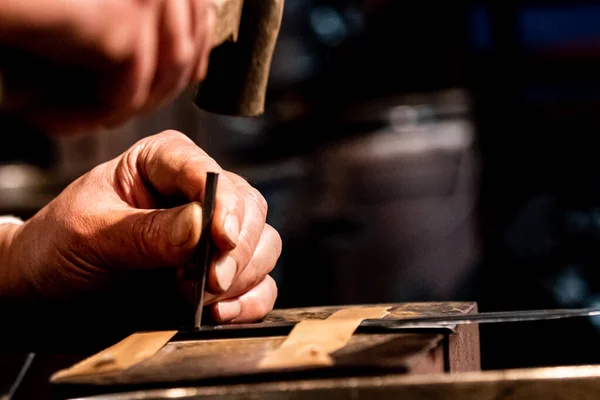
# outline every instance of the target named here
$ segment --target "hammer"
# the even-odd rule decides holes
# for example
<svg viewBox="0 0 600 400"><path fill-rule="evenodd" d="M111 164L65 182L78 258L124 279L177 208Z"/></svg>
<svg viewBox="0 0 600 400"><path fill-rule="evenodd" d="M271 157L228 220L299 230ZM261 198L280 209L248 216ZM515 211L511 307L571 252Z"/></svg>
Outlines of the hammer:
<svg viewBox="0 0 600 400"><path fill-rule="evenodd" d="M213 0L217 11L213 45L206 76L199 86L194 99L195 105L206 111L225 115L251 117L263 114L268 79L272 57L280 28L283 11L284 0Z"/></svg>

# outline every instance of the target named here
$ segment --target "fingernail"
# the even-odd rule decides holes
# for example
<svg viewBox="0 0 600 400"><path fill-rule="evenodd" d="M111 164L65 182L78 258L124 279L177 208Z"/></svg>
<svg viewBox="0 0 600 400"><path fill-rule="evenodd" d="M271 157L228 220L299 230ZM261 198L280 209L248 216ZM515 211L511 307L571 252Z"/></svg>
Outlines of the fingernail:
<svg viewBox="0 0 600 400"><path fill-rule="evenodd" d="M227 301L219 302L217 306L219 316L222 321L229 321L239 316L241 312L241 307L239 301L234 300L232 301Z"/></svg>
<svg viewBox="0 0 600 400"><path fill-rule="evenodd" d="M228 239L233 246L237 245L239 239L240 229L239 221L236 215L230 214L226 217L224 229Z"/></svg>
<svg viewBox="0 0 600 400"><path fill-rule="evenodd" d="M227 256L218 260L215 265L216 271L217 284L222 292L226 292L230 287L237 271L237 263L231 256Z"/></svg>
<svg viewBox="0 0 600 400"><path fill-rule="evenodd" d="M200 225L201 210L197 203L193 203L186 206L178 212L173 222L171 234L171 243L175 246L182 246L189 242L194 232L194 225Z"/></svg>

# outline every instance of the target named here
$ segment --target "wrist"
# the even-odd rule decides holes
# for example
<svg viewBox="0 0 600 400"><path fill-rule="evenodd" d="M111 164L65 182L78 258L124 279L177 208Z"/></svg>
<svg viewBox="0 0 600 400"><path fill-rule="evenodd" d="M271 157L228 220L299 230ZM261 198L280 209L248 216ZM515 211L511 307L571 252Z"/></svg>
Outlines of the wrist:
<svg viewBox="0 0 600 400"><path fill-rule="evenodd" d="M15 264L13 253L13 241L19 229L23 226L24 222L20 219L12 216L0 216L0 300L13 299L18 297L20 291L19 287L21 286L18 272L19 268Z"/></svg>
<svg viewBox="0 0 600 400"><path fill-rule="evenodd" d="M21 351L35 343L35 338L31 332L35 332L37 326L31 316L35 314L35 308L28 293L23 264L16 255L18 236L25 225L23 221L14 217L0 216L0 319L3 323L0 335L0 351L5 351L4 345L8 345L10 349Z"/></svg>

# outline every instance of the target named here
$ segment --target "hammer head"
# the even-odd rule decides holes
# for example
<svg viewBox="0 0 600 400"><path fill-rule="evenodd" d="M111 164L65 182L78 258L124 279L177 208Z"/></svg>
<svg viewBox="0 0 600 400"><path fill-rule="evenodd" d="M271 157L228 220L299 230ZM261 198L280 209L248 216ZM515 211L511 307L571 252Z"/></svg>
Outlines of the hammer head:
<svg viewBox="0 0 600 400"><path fill-rule="evenodd" d="M213 45L206 77L200 84L194 98L195 105L206 111L224 115L250 117L264 113L265 98L272 57L279 32L283 13L284 0L213 0L217 9Z"/></svg>

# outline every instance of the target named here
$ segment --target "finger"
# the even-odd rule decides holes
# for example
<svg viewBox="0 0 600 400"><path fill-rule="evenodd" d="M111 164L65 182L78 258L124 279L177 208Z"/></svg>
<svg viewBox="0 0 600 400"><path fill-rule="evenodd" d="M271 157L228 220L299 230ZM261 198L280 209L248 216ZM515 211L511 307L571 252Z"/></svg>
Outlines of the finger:
<svg viewBox="0 0 600 400"><path fill-rule="evenodd" d="M263 280L265 276L272 272L281 254L282 248L282 242L279 234L272 226L266 225L261 236L258 244L251 260L239 275L233 279L228 289L223 293L215 297L207 296L207 303L211 303L238 296L249 290ZM226 274L227 271L223 272L219 270L220 266L218 264L216 270L216 277L209 275L209 279L220 279L220 274Z"/></svg>
<svg viewBox="0 0 600 400"><path fill-rule="evenodd" d="M220 294L216 294L208 292L205 294L204 305L208 305L238 297L260 283L273 270L282 251L282 244L280 235L272 226L266 225L253 257L249 264L233 283L227 292ZM192 300L192 285L188 282L180 281L180 290L188 299ZM180 278L183 278L183 271L180 271Z"/></svg>
<svg viewBox="0 0 600 400"><path fill-rule="evenodd" d="M106 71L106 92L105 94L108 112L103 120L102 125L110 128L120 125L141 111L149 98L158 66L159 48L159 38L162 10L172 0L155 0L147 2L147 7L140 7L140 28L135 39L134 53L128 61L115 67L113 71Z"/></svg>
<svg viewBox="0 0 600 400"><path fill-rule="evenodd" d="M116 220L111 224L106 236L107 240L98 244L103 247L102 253L110 260L107 264L130 269L149 269L167 267L178 267L190 260L201 234L202 216L202 210L199 203L194 202L186 205L164 210L124 210L120 212L111 209L111 214Z"/></svg>
<svg viewBox="0 0 600 400"><path fill-rule="evenodd" d="M247 292L235 299L227 300L212 305L212 317L219 323L245 323L257 321L265 317L267 313L273 309L277 296L277 286L272 277L266 276L259 284Z"/></svg>
<svg viewBox="0 0 600 400"><path fill-rule="evenodd" d="M193 10L191 4L192 0L169 0L165 2L165 7L161 17L161 24L159 37L158 66L151 93L147 102L143 109L150 110L161 104L166 102L177 96L186 85L192 70L196 52L192 28Z"/></svg>
<svg viewBox="0 0 600 400"><path fill-rule="evenodd" d="M153 188L145 195L150 195L156 191L165 196L183 196L190 201L203 201L206 172L215 172L220 174L218 181L215 209L213 217L212 238L216 246L223 251L228 251L234 248L239 241L240 231L244 217L244 203L240 197L237 188L214 159L209 156L188 137L178 131L166 131L142 140L132 147L125 157L121 167L130 176L141 175L141 179Z"/></svg>
<svg viewBox="0 0 600 400"><path fill-rule="evenodd" d="M133 81L137 83L135 89L131 107L135 110L140 110L149 97L156 69L158 65L159 49L159 37L160 13L156 7L155 9L148 9L148 26L145 32L140 39L140 49L137 55L138 60L133 69ZM174 0L165 0L165 4L169 4Z"/></svg>
<svg viewBox="0 0 600 400"><path fill-rule="evenodd" d="M235 184L244 201L244 219L242 223L238 244L234 250L221 256L210 270L208 282L208 288L209 292L217 294L227 291L238 275L242 274L250 261L254 257L257 246L263 235L263 229L265 228L267 211L267 203L263 196L259 192L240 177L228 172L224 172ZM272 235L272 231L268 231L266 237L270 240Z"/></svg>
<svg viewBox="0 0 600 400"><path fill-rule="evenodd" d="M191 84L197 83L205 78L208 66L210 53L212 46L213 37L216 20L215 10L213 2L209 2L201 0L193 0L197 22L195 35L198 46L198 56L195 62L191 77Z"/></svg>

